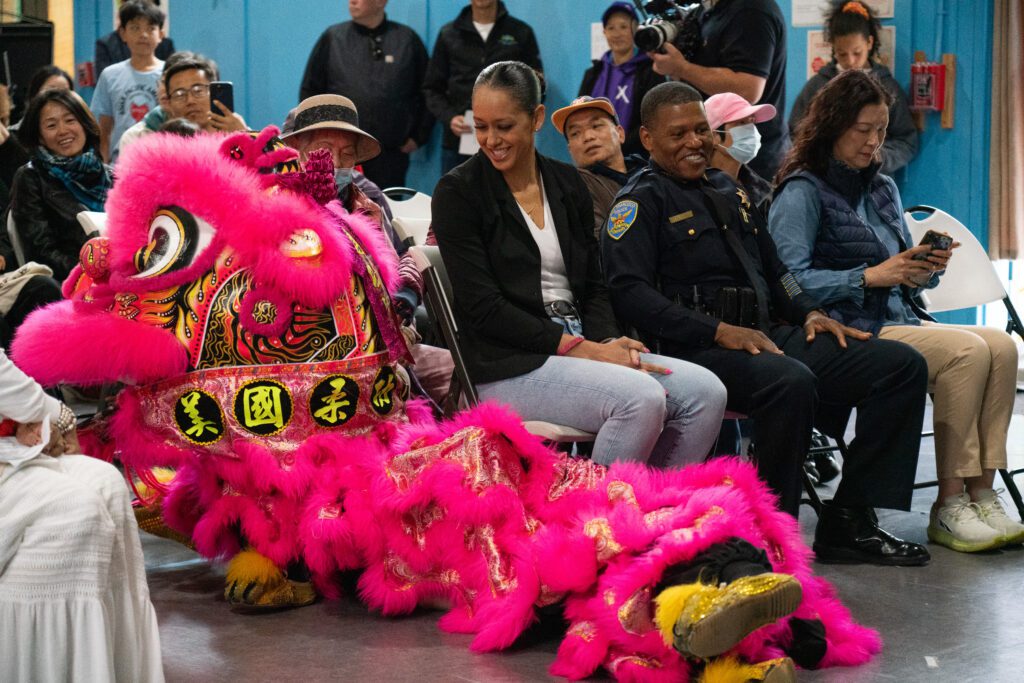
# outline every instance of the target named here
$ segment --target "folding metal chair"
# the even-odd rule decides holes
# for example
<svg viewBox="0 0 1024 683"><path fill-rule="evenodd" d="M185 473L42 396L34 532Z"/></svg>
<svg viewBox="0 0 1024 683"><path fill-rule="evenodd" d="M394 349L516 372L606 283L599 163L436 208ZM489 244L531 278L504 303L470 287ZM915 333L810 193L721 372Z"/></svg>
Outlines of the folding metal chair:
<svg viewBox="0 0 1024 683"><path fill-rule="evenodd" d="M462 405L473 406L480 401L467 370L459 341L457 325L450 305L451 287L438 247L433 246L414 246L409 249L423 278L425 303L434 322L439 329L452 356L455 367L449 393L441 407L447 416L458 410ZM563 425L541 421L526 421L523 426L531 433L547 441L560 444L590 442L597 438L595 434Z"/></svg>
<svg viewBox="0 0 1024 683"><path fill-rule="evenodd" d="M969 229L949 214L931 206L919 205L906 209L905 218L914 241L918 243L929 229L948 234L961 244L936 287L923 293L922 298L927 310L932 313L971 308L1001 300L1007 311L1006 332L1024 338L1024 326L984 247ZM1019 516L1024 520L1024 500L1012 477L1024 472L1023 468L1010 471L1000 468L999 473L1009 494L1017 508ZM937 480L915 484L914 489L920 489L938 485ZM933 436L935 432L929 431L922 436ZM924 214L920 219L913 214Z"/></svg>

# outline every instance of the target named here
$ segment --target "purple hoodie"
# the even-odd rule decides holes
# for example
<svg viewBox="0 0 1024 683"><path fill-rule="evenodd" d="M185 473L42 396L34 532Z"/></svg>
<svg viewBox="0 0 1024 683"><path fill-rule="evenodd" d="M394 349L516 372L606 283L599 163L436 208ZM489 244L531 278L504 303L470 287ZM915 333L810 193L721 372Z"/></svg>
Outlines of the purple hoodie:
<svg viewBox="0 0 1024 683"><path fill-rule="evenodd" d="M614 65L610 49L602 57L602 68L596 80L591 93L591 97L607 97L612 103L620 122L624 127L629 126L634 105L634 97L635 75L639 66L650 59L646 53L636 52L632 58L619 65Z"/></svg>

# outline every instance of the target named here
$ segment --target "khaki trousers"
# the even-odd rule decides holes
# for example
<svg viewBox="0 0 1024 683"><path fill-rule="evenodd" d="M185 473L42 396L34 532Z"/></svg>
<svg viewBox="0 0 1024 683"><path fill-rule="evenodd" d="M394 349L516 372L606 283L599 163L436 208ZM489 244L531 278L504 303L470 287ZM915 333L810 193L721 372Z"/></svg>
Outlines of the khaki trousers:
<svg viewBox="0 0 1024 683"><path fill-rule="evenodd" d="M924 322L921 326L893 325L883 327L878 337L909 344L925 357L928 367L929 391L933 393L936 459L938 478L966 478L980 476L983 469L998 469L1007 467L1006 440L1015 397L1018 354L1013 338L1001 330L987 327L952 325Z"/></svg>

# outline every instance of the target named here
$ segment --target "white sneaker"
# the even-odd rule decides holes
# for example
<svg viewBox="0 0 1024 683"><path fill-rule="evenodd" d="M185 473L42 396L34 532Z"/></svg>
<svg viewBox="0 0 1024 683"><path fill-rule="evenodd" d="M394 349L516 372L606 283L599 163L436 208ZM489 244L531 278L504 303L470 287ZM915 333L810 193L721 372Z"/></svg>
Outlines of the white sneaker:
<svg viewBox="0 0 1024 683"><path fill-rule="evenodd" d="M946 498L941 506L932 508L930 523L927 530L929 540L960 552L977 552L1000 547L1004 544L1001 533L984 522L980 517L978 505L971 502L968 494L964 493Z"/></svg>
<svg viewBox="0 0 1024 683"><path fill-rule="evenodd" d="M1024 542L1024 525L1011 518L1005 510L999 497L1003 490L997 490L987 489L979 495L975 503L978 509L980 518L989 526L1001 534L1004 544L1016 544Z"/></svg>

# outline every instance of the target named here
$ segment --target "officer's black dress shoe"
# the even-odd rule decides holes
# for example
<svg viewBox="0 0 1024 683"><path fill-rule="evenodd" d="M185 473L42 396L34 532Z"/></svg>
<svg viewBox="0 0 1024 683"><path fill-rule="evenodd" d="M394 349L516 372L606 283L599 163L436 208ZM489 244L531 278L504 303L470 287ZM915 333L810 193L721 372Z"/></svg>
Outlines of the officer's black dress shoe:
<svg viewBox="0 0 1024 683"><path fill-rule="evenodd" d="M874 511L868 507L850 508L837 507L830 502L824 502L816 529L813 547L817 561L824 563L869 564L892 566L920 566L929 563L930 555L924 546L897 538L879 527Z"/></svg>

